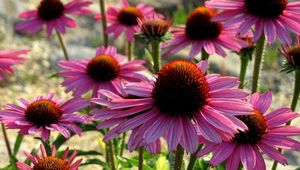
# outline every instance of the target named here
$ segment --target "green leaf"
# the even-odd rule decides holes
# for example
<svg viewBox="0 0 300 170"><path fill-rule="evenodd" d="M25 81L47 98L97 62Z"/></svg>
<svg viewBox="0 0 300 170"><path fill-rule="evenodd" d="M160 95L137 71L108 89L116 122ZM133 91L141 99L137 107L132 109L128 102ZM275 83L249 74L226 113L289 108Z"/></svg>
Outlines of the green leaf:
<svg viewBox="0 0 300 170"><path fill-rule="evenodd" d="M18 152L21 145L23 139L23 135L18 134L18 135L15 142L13 152L13 156L17 156L16 155Z"/></svg>
<svg viewBox="0 0 300 170"><path fill-rule="evenodd" d="M75 151L77 152L77 156L81 156L94 155L102 155L101 153L93 150L88 151L78 150L70 150L69 153L68 157L69 156ZM58 151L56 156L61 157L63 155L64 151Z"/></svg>
<svg viewBox="0 0 300 170"><path fill-rule="evenodd" d="M118 156L117 159L121 162L119 162L122 166L130 168L130 167L134 166L138 167L139 162L138 161L137 159L127 158L122 157ZM153 170L153 168L152 168L146 164L145 165L145 161L143 165L143 170Z"/></svg>
<svg viewBox="0 0 300 170"><path fill-rule="evenodd" d="M209 162L202 159L201 159L197 160L197 161L194 167L195 170L207 170L209 167Z"/></svg>
<svg viewBox="0 0 300 170"><path fill-rule="evenodd" d="M156 163L156 170L169 170L170 168L169 162L168 161L165 156L160 156Z"/></svg>
<svg viewBox="0 0 300 170"><path fill-rule="evenodd" d="M109 168L107 164L104 162L98 159L89 159L84 162L79 165L81 166L94 165L98 165L104 168Z"/></svg>
<svg viewBox="0 0 300 170"><path fill-rule="evenodd" d="M49 76L48 77L49 79L56 78L58 78L59 77L59 73L53 73Z"/></svg>
<svg viewBox="0 0 300 170"><path fill-rule="evenodd" d="M13 163L7 166L0 170L19 170L16 165L17 164Z"/></svg>

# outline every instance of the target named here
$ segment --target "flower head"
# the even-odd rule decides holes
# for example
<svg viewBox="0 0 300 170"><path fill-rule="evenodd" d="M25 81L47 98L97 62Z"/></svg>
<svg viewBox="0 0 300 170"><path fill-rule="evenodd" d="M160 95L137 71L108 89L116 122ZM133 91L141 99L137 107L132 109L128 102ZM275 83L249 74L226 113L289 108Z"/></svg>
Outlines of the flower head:
<svg viewBox="0 0 300 170"><path fill-rule="evenodd" d="M111 46L107 47L101 46L96 51L96 56L90 59L70 61L62 61L58 64L66 70L60 72L60 75L66 79L62 84L67 87L66 92L74 90L74 95L78 96L83 94L92 89L94 98L97 94L98 90L103 89L111 90L118 93L121 89L121 82L124 81L134 82L143 80L146 78L141 72L147 69L141 65L145 63L143 60L128 61L124 61L126 57L118 55L115 47Z"/></svg>
<svg viewBox="0 0 300 170"><path fill-rule="evenodd" d="M254 25L254 41L256 42L263 33L266 36L268 43L273 43L277 37L285 44L291 44L292 40L289 34L289 31L293 32L300 35L300 18L299 16L300 6L299 2L290 2L287 0L210 0L205 3L207 7L220 9L224 11L219 14L219 15L212 20L217 21L225 21L226 25L238 24L239 26L237 32L242 35L246 34Z"/></svg>
<svg viewBox="0 0 300 170"><path fill-rule="evenodd" d="M168 33L169 29L172 24L173 23L169 20L164 20L159 17L150 17L152 18L138 19L138 21L141 31L138 35L140 36L140 38L148 43L152 41L156 41L163 42L169 39L170 38Z"/></svg>
<svg viewBox="0 0 300 170"><path fill-rule="evenodd" d="M76 151L73 152L69 158L68 159L69 152L69 148L66 148L66 149L61 157L56 156L56 150L55 146L52 147L52 151L51 155L47 155L45 148L41 143L40 148L42 156L41 157L35 152L32 154L25 152L24 153L29 160L33 163L33 167L32 167L25 163L21 162L17 162L17 167L21 170L77 170L82 160L83 159L80 159L73 163L74 160L76 156Z"/></svg>
<svg viewBox="0 0 300 170"><path fill-rule="evenodd" d="M6 73L13 74L14 70L13 72L12 66L14 65L23 63L25 59L24 56L26 54L30 51L28 50L23 50L15 51L7 50L3 50L1 51L0 52L0 79L6 79L5 75L3 74Z"/></svg>
<svg viewBox="0 0 300 170"><path fill-rule="evenodd" d="M235 37L235 32L233 27L226 27L220 22L215 22L211 19L216 16L216 12L212 9L204 7L198 7L189 14L187 18L186 24L172 29L171 32L173 35L173 39L165 43L164 46L167 50L163 53L167 54L169 53L174 54L192 44L192 47L188 56L189 59L196 57L201 51L203 49L209 54L217 54L224 57L226 56L226 51L225 53L224 48L230 49L234 51L239 51L242 47L246 46L246 43L239 39Z"/></svg>
<svg viewBox="0 0 300 170"><path fill-rule="evenodd" d="M70 138L70 130L79 135L81 135L81 129L74 123L86 123L93 119L85 115L73 113L79 110L88 106L89 106L89 102L84 100L80 98L74 98L68 101L63 103L61 99L53 99L54 94L51 93L46 96L41 96L37 97L34 101L30 102L24 99L19 100L24 106L20 106L15 104L9 104L3 105L7 108L4 110L0 110L0 121L5 124L8 128L15 129L19 129L19 133L24 135L29 134L33 134L41 131L41 137L44 141L48 139L51 131L58 131L66 138Z"/></svg>
<svg viewBox="0 0 300 170"><path fill-rule="evenodd" d="M233 115L242 115L250 113L253 108L243 100L249 94L242 90L234 88L239 83L237 78L229 77L222 77L218 75L204 75L207 67L207 62L201 62L197 65L191 62L183 60L176 60L164 66L158 74L156 80L150 81L150 83L132 83L125 85L125 90L127 94L138 97L133 99L129 98L125 98L109 91L100 90L99 94L105 97L93 100L94 103L106 106L112 110L121 109L127 110L111 115L106 114L108 119L114 119L119 118L120 122L115 122L116 127L111 130L103 140L109 140L121 133L135 128L135 130L143 144L149 144L156 141L161 137L165 138L168 144L169 151L173 151L179 143L182 146L189 152L194 152L198 145L197 135L202 135L206 139L213 142L219 143L224 139L231 139L238 130L244 131L247 127ZM97 116L106 115L104 112L99 112Z"/></svg>
<svg viewBox="0 0 300 170"><path fill-rule="evenodd" d="M198 153L199 157L209 152L213 152L213 156L210 161L211 166L216 166L226 160L226 169L237 170L241 161L245 169L257 169L262 170L266 169L265 163L260 151L262 151L268 156L284 165L288 163L284 156L277 150L278 148L287 149L300 149L300 143L289 136L295 136L300 134L300 128L292 126L284 125L288 122L299 116L299 114L293 112L288 108L279 108L267 114L266 112L270 106L272 101L272 95L269 91L262 94L257 93L253 94L249 102L254 106L253 115L249 115L237 116L243 123L247 125L248 129L247 131L237 133L231 140L224 141L219 144L208 142L203 150Z"/></svg>
<svg viewBox="0 0 300 170"><path fill-rule="evenodd" d="M150 17L155 15L162 16L157 14L154 10L154 8L141 3L136 6L132 6L126 1L128 0L121 0L121 9L116 8L118 7L112 6L108 7L107 14L107 20L111 25L106 29L106 33L109 34L113 34L114 38L118 38L122 32L124 32L128 41L133 41L135 33L140 31L140 28L138 24L138 19L142 19L148 17ZM101 19L99 14L98 14L94 17L98 20Z"/></svg>
<svg viewBox="0 0 300 170"><path fill-rule="evenodd" d="M45 24L47 28L47 32L48 36L52 36L53 29L61 33L65 33L66 27L70 27L72 28L76 27L76 23L74 20L67 16L67 14L73 14L82 15L91 13L92 12L86 8L93 3L86 0L73 0L69 3L65 4L59 0L41 0L39 5L38 5L37 9L24 12L19 15L19 18L28 19L24 21L16 26L16 29L28 33L32 35L36 34Z"/></svg>
<svg viewBox="0 0 300 170"><path fill-rule="evenodd" d="M288 73L294 71L295 69L299 70L300 68L300 46L299 39L297 36L296 44L292 46L293 45L286 46L282 46L280 50L281 54L286 58L286 62L285 62L283 67L284 67L282 71L284 71Z"/></svg>

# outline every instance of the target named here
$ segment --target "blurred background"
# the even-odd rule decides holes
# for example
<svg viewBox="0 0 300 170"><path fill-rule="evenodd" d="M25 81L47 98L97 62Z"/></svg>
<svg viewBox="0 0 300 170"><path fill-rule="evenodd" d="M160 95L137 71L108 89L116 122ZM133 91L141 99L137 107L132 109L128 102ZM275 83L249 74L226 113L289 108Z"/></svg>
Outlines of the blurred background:
<svg viewBox="0 0 300 170"><path fill-rule="evenodd" d="M70 98L70 94L65 94L64 89L60 84L63 80L54 76L59 70L57 62L64 58L56 36L48 37L43 30L35 36L31 37L14 31L15 25L21 21L16 15L26 10L35 9L40 0L0 0L0 50L5 49L19 49L28 48L32 50L27 56L27 60L23 65L15 66L15 76L9 76L7 81L0 80L0 106L6 103L17 102L17 98L25 98L30 100L39 95L44 95L50 92L55 92L57 97ZM283 106L289 106L293 91L293 73L288 74L280 73L283 58L279 55L278 50L279 44L275 44L268 49L265 55L265 61L260 81L261 90L272 90L273 94L273 102L271 110ZM96 47L102 44L102 28L100 22L95 22L91 14L86 16L76 17L72 16L77 22L79 28L73 29L69 29L63 37L70 57L72 59L88 58L93 57ZM174 25L184 24L187 14L194 8L203 4L203 0L128 0L133 5L142 2L154 6L157 11L162 13L168 18L173 20ZM215 56L211 57L211 72L227 75L238 76L240 64L239 57L234 53L230 53L226 59L219 56ZM73 149L92 150L90 149L102 150L101 146L98 141L99 133L93 132L87 132L82 138L74 137L65 144ZM285 167L281 166L277 169L294 170L300 166L300 152L286 152L289 161L289 165ZM2 134L0 132L0 169L9 163ZM34 140L32 136L26 136L20 150L30 151L39 144L40 141ZM125 48L126 41L120 37L118 40L110 39L110 43L116 45L120 53L125 53ZM253 62L251 62L248 68L246 89L250 87L251 81L252 66ZM145 58L143 48L136 48L134 54L136 58ZM17 135L16 131L12 130L8 130L10 141L12 145ZM184 58L187 54L189 49L167 59L180 58ZM119 0L106 0L106 6L114 5L119 6ZM95 13L99 11L99 2L94 0L95 4L90 7ZM21 151L17 156L22 162L25 158ZM144 45L140 42L136 41L134 45L140 47ZM129 157L137 155L137 152L127 153ZM102 168L87 166L80 169L83 169ZM296 125L300 126L300 119L293 122ZM270 168L271 161L266 161ZM166 62L165 58L161 59Z"/></svg>

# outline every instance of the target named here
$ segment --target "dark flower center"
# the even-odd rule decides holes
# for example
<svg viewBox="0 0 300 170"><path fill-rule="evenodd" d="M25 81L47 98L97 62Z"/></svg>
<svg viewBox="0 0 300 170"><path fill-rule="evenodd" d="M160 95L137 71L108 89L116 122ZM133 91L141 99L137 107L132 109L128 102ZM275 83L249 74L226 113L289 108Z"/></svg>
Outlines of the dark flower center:
<svg viewBox="0 0 300 170"><path fill-rule="evenodd" d="M209 8L203 7L199 7L195 9L188 15L186 25L185 31L187 36L192 39L195 40L202 40L213 39L217 38L220 34L222 30L222 24L219 22L212 22L211 20L215 15L216 17L216 12L213 10Z"/></svg>
<svg viewBox="0 0 300 170"><path fill-rule="evenodd" d="M38 8L38 16L42 19L48 21L53 20L58 18L62 15L63 15L64 10L64 6L62 2L59 0L42 0L39 5Z"/></svg>
<svg viewBox="0 0 300 170"><path fill-rule="evenodd" d="M240 144L256 144L261 140L263 136L266 132L267 128L267 124L262 114L257 110L255 110L253 115L241 116L237 117L246 124L248 128L248 131L245 132L241 132L235 135L233 139L233 142Z"/></svg>
<svg viewBox="0 0 300 170"><path fill-rule="evenodd" d="M140 10L139 10L135 7L130 6L121 10L117 17L118 17L119 22L127 26L131 26L139 24L138 23L137 19L140 18L144 17L143 16Z"/></svg>
<svg viewBox="0 0 300 170"><path fill-rule="evenodd" d="M87 67L87 72L90 77L94 80L98 82L102 82L109 81L117 77L119 73L120 69L120 67L118 61L111 56L105 55L95 56L88 64Z"/></svg>
<svg viewBox="0 0 300 170"><path fill-rule="evenodd" d="M266 18L276 18L281 15L286 8L288 3L288 0L245 0L245 3L246 11L251 14L259 17Z"/></svg>
<svg viewBox="0 0 300 170"><path fill-rule="evenodd" d="M141 32L148 38L160 38L164 36L168 31L170 26L171 26L171 22L170 21L166 21L161 19L151 19L144 21L141 25Z"/></svg>
<svg viewBox="0 0 300 170"><path fill-rule="evenodd" d="M62 111L58 105L54 102L49 100L43 99L44 100L39 100L32 103L28 106L25 112L25 117L31 122L36 125L44 126L57 123L62 115L63 114Z"/></svg>
<svg viewBox="0 0 300 170"><path fill-rule="evenodd" d="M292 62L293 65L300 66L300 47L298 44L297 46L289 48L289 51L288 49L287 54L292 61L290 61L288 62Z"/></svg>
<svg viewBox="0 0 300 170"><path fill-rule="evenodd" d="M154 105L159 108L162 113L174 116L178 115L191 117L199 108L205 104L208 97L209 87L205 76L202 72L197 65L191 62L182 60L176 60L164 66L160 71L157 79L152 93L152 97L155 101Z"/></svg>
<svg viewBox="0 0 300 170"><path fill-rule="evenodd" d="M38 161L38 163L34 165L33 170L71 170L71 168L67 161L63 160L63 159L52 156L48 156Z"/></svg>

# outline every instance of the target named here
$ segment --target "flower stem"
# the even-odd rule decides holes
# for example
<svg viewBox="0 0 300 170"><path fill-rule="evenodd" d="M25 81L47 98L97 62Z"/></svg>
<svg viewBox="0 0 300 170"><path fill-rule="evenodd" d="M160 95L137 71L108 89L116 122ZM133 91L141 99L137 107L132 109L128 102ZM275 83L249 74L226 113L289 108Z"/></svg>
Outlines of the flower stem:
<svg viewBox="0 0 300 170"><path fill-rule="evenodd" d="M293 97L292 99L291 106L291 110L294 111L296 110L297 105L299 97L300 91L300 70L296 70L295 73L294 89ZM276 170L278 163L279 162L275 161L273 163L272 170ZM289 125L291 124L291 121L290 121L286 124ZM282 149L277 150L281 153L282 151Z"/></svg>
<svg viewBox="0 0 300 170"><path fill-rule="evenodd" d="M9 140L7 134L4 124L1 124L3 134L4 138L4 139L8 153L10 159L12 156L12 150L11 149Z"/></svg>
<svg viewBox="0 0 300 170"><path fill-rule="evenodd" d="M243 54L240 56L241 62L240 73L239 78L240 82L239 87L241 89L243 89L245 84L245 78L247 70L247 68L249 60L249 56L246 55L248 54Z"/></svg>
<svg viewBox="0 0 300 170"><path fill-rule="evenodd" d="M128 47L127 52L128 54L127 53L128 57L128 61L131 61L132 59L132 46L133 42L128 41L128 46L126 47Z"/></svg>
<svg viewBox="0 0 300 170"><path fill-rule="evenodd" d="M144 148L142 147L140 147L138 151L139 151L139 159L138 166L138 170L142 170L143 168L143 164L144 152Z"/></svg>
<svg viewBox="0 0 300 170"><path fill-rule="evenodd" d="M254 67L253 72L252 89L252 93L258 92L257 91L258 87L259 77L261 67L263 59L264 48L265 44L265 36L262 34L258 41L256 46L255 59Z"/></svg>
<svg viewBox="0 0 300 170"><path fill-rule="evenodd" d="M201 55L201 60L208 60L209 59L209 55L203 48Z"/></svg>
<svg viewBox="0 0 300 170"><path fill-rule="evenodd" d="M65 60L69 60L69 59L66 48L65 47L62 36L61 35L57 30L56 33L58 37L60 44L64 54Z"/></svg>
<svg viewBox="0 0 300 170"><path fill-rule="evenodd" d="M125 142L126 134L124 131L121 141L122 139L121 144L120 152L119 156L123 157L121 156L123 156L123 152L125 147Z"/></svg>
<svg viewBox="0 0 300 170"><path fill-rule="evenodd" d="M154 65L153 65L155 73L158 73L160 69L160 43L159 41L155 41L155 40L151 42L152 50L152 57Z"/></svg>
<svg viewBox="0 0 300 170"><path fill-rule="evenodd" d="M50 140L49 139L45 141L42 140L42 142L46 151L47 155L51 155L52 151L51 145L50 144Z"/></svg>
<svg viewBox="0 0 300 170"><path fill-rule="evenodd" d="M175 159L174 170L181 170L182 166L184 153L184 149L179 145L178 144L175 154Z"/></svg>
<svg viewBox="0 0 300 170"><path fill-rule="evenodd" d="M106 14L105 7L105 1L103 0L99 0L100 7L102 20L103 37L104 42L104 46L107 47L109 44L108 39L108 35L105 33L107 26Z"/></svg>
<svg viewBox="0 0 300 170"><path fill-rule="evenodd" d="M200 144L197 149L196 152L192 153L190 156L190 160L188 165L187 170L193 170L195 164L197 159L197 154L201 149L203 145L201 144Z"/></svg>

